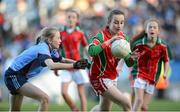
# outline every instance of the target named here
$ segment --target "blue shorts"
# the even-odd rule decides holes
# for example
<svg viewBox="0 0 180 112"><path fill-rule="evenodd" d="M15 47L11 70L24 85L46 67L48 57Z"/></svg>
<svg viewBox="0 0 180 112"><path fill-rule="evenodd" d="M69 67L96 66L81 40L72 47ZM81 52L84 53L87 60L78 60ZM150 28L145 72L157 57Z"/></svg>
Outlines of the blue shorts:
<svg viewBox="0 0 180 112"><path fill-rule="evenodd" d="M26 75L21 74L15 71L10 68L8 68L8 69L5 73L4 77L4 81L7 87L12 95L18 94L17 90L22 87L26 82L27 84L27 79Z"/></svg>

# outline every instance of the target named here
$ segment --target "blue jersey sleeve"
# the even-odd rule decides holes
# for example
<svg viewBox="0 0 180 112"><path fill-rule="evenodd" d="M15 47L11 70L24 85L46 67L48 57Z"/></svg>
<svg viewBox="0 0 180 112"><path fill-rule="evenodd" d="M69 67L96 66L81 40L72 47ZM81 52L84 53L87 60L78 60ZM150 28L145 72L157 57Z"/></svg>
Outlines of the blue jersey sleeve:
<svg viewBox="0 0 180 112"><path fill-rule="evenodd" d="M40 63L40 65L44 67L48 65L45 64L45 60L47 59L51 59L52 58L50 52L49 46L45 43L42 43L38 44L38 48L37 46L38 52L38 57L37 55L38 60Z"/></svg>
<svg viewBox="0 0 180 112"><path fill-rule="evenodd" d="M40 43L42 44L39 44L37 48L38 50L38 54L42 54L47 55L51 57L49 46L45 43Z"/></svg>

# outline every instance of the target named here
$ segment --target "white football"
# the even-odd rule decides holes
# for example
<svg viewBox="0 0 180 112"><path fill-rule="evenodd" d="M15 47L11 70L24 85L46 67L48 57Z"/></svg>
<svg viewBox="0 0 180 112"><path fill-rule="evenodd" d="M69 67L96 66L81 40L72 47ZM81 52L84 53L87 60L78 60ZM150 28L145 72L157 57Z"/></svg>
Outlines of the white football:
<svg viewBox="0 0 180 112"><path fill-rule="evenodd" d="M114 56L118 58L125 58L131 51L129 42L123 39L118 39L120 40L116 40L112 43L111 50L111 51L113 55Z"/></svg>

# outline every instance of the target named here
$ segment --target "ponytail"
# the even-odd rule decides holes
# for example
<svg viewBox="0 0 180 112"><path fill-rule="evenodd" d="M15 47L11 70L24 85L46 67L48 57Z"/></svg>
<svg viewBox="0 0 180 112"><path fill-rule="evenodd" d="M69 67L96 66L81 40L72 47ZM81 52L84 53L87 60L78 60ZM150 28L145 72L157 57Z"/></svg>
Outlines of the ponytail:
<svg viewBox="0 0 180 112"><path fill-rule="evenodd" d="M36 45L40 43L41 39L41 36L38 36L36 40Z"/></svg>
<svg viewBox="0 0 180 112"><path fill-rule="evenodd" d="M143 31L136 35L132 37L131 41L130 42L131 44L140 39L141 39L146 35L147 35L144 29Z"/></svg>
<svg viewBox="0 0 180 112"><path fill-rule="evenodd" d="M49 43L46 41L50 38L53 38L56 32L58 32L58 29L54 27L46 27L42 29L39 33L36 39L36 45L40 43L40 42L44 42Z"/></svg>

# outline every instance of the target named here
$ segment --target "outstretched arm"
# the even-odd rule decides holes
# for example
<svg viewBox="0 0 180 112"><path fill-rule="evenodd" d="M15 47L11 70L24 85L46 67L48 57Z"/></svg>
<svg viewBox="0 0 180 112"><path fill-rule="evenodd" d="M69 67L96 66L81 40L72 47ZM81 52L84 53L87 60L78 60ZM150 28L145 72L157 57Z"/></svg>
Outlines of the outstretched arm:
<svg viewBox="0 0 180 112"><path fill-rule="evenodd" d="M89 47L88 52L90 56L96 56L97 55L110 44L114 41L114 40L124 38L120 36L113 36L112 38L102 43L97 39L95 38L92 43L91 43Z"/></svg>
<svg viewBox="0 0 180 112"><path fill-rule="evenodd" d="M73 65L73 63L63 63L55 62L51 59L47 59L46 58L45 63L49 69L53 70L60 69L70 69L74 68Z"/></svg>
<svg viewBox="0 0 180 112"><path fill-rule="evenodd" d="M86 59L82 59L77 61L73 63L65 63L55 62L51 59L46 59L45 62L46 66L50 69L52 70L65 69L73 69L71 68L78 69L84 69L89 66L88 60Z"/></svg>
<svg viewBox="0 0 180 112"><path fill-rule="evenodd" d="M139 48L135 49L132 53L129 53L129 55L127 55L124 59L126 63L127 66L130 67L134 65L134 61L136 60L146 52L141 52L137 49Z"/></svg>
<svg viewBox="0 0 180 112"><path fill-rule="evenodd" d="M64 63L74 63L76 61L68 58L62 58L61 62Z"/></svg>

